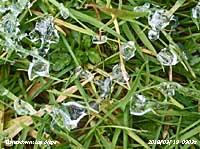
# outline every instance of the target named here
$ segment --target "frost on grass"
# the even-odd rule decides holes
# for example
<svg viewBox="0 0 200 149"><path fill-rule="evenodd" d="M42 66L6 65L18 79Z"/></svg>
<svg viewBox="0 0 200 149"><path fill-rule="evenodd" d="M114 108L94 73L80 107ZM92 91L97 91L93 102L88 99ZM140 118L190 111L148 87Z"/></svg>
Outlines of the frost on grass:
<svg viewBox="0 0 200 149"><path fill-rule="evenodd" d="M103 44L107 42L107 36L103 35L105 36L103 36L96 35L92 37L92 43L95 44Z"/></svg>
<svg viewBox="0 0 200 149"><path fill-rule="evenodd" d="M135 96L131 97L130 102L130 114L138 116L141 116L151 111L155 108L156 104L156 102L155 101L151 101L149 100L143 95L136 94Z"/></svg>
<svg viewBox="0 0 200 149"><path fill-rule="evenodd" d="M32 107L32 105L27 102L24 101L20 99L19 100L15 100L14 103L14 108L18 115L32 115L36 114L37 111Z"/></svg>
<svg viewBox="0 0 200 149"><path fill-rule="evenodd" d="M31 81L35 79L36 77L40 76L44 77L48 77L49 75L49 66L50 66L49 62L43 59L35 58L34 58L32 63L30 63L28 70L28 77L30 81L31 79Z"/></svg>
<svg viewBox="0 0 200 149"><path fill-rule="evenodd" d="M75 102L67 102L69 103L64 103L59 107L54 107L52 111L49 113L53 119L53 123L54 121L58 126L62 128L67 128L65 129L70 130L76 128L77 128L78 124L82 118L86 116L87 115L86 112L85 108L81 105Z"/></svg>
<svg viewBox="0 0 200 149"><path fill-rule="evenodd" d="M193 8L192 9L192 17L195 19L199 19L200 17L200 2L198 2L198 4Z"/></svg>
<svg viewBox="0 0 200 149"><path fill-rule="evenodd" d="M128 42L121 45L122 55L123 59L127 61L131 59L131 58L135 56L136 46L135 48L135 43L132 41L128 41Z"/></svg>
<svg viewBox="0 0 200 149"><path fill-rule="evenodd" d="M160 62L162 65L167 66L171 66L175 65L179 62L178 58L176 54L173 50L168 48L166 48L162 49L157 55L157 58Z"/></svg>

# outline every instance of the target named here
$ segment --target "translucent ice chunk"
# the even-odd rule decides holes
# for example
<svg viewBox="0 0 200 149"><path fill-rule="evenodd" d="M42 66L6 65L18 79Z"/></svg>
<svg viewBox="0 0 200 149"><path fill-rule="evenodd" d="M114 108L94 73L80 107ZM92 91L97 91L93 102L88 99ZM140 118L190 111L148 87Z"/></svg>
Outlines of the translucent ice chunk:
<svg viewBox="0 0 200 149"><path fill-rule="evenodd" d="M93 36L92 39L92 43L95 44L102 44L107 42L107 36Z"/></svg>
<svg viewBox="0 0 200 149"><path fill-rule="evenodd" d="M51 113L49 113L52 117L56 124L62 128L65 128L69 130L76 128L80 120L87 115L83 106L75 102L69 102L67 103L63 103L61 107L57 108L58 107L54 107Z"/></svg>
<svg viewBox="0 0 200 149"><path fill-rule="evenodd" d="M112 84L112 78L110 77L108 77L104 80L96 80L95 83L96 84L98 85L101 91L101 95L100 96L101 98L105 98L110 92Z"/></svg>
<svg viewBox="0 0 200 149"><path fill-rule="evenodd" d="M118 64L114 66L112 70L112 77L111 75L112 79L116 79L118 81L122 83L126 83L126 81L123 76L122 74L121 65ZM129 76L126 77L129 79Z"/></svg>
<svg viewBox="0 0 200 149"><path fill-rule="evenodd" d="M148 22L150 26L151 26L153 30L161 30L165 28L165 27L169 25L170 21L170 19L164 14L166 11L162 9L158 10L157 9L154 13L154 11L149 14L148 18Z"/></svg>
<svg viewBox="0 0 200 149"><path fill-rule="evenodd" d="M152 30L149 30L148 34L148 38L153 41L159 39L160 33L160 31L151 29Z"/></svg>
<svg viewBox="0 0 200 149"><path fill-rule="evenodd" d="M32 105L27 102L24 101L19 99L20 100L15 100L14 103L14 108L18 115L32 115L36 114L37 111L32 107Z"/></svg>
<svg viewBox="0 0 200 149"><path fill-rule="evenodd" d="M99 103L95 102L97 101L92 101L88 103L90 104L89 105L91 109L98 113L99 113L100 109L100 107Z"/></svg>
<svg viewBox="0 0 200 149"><path fill-rule="evenodd" d="M138 6L134 7L134 11L137 12L149 12L150 11L149 7L150 9L150 3L145 3L144 5L140 6Z"/></svg>
<svg viewBox="0 0 200 149"><path fill-rule="evenodd" d="M29 81L30 79L31 81L35 79L36 77L40 76L44 77L48 77L49 75L49 67L50 65L48 61L40 59L33 59L33 62L29 65L28 74Z"/></svg>
<svg viewBox="0 0 200 149"><path fill-rule="evenodd" d="M171 30L174 30L179 24L179 22L178 17L177 17L173 15L172 16L170 19L170 24L169 25L171 26Z"/></svg>
<svg viewBox="0 0 200 149"><path fill-rule="evenodd" d="M132 41L128 41L128 42L121 45L122 55L124 60L128 61L129 60L133 57L135 56L136 46L135 48L135 43Z"/></svg>
<svg viewBox="0 0 200 149"><path fill-rule="evenodd" d="M200 2L198 2L198 4L193 8L192 9L192 16L195 20L196 19L200 18Z"/></svg>
<svg viewBox="0 0 200 149"><path fill-rule="evenodd" d="M169 66L176 65L179 61L177 56L175 52L172 50L168 48L165 48L163 49L158 53L157 58L160 62L161 64L165 66Z"/></svg>
<svg viewBox="0 0 200 149"><path fill-rule="evenodd" d="M170 97L175 95L175 91L181 88L181 85L177 83L173 82L164 82L160 83L160 84L158 89L163 93L165 97Z"/></svg>
<svg viewBox="0 0 200 149"><path fill-rule="evenodd" d="M69 17L69 11L63 4L62 2L60 5L60 13L63 18L66 19Z"/></svg>
<svg viewBox="0 0 200 149"><path fill-rule="evenodd" d="M144 95L140 95L136 94L135 96L131 97L130 102L130 114L138 116L141 116L151 111L152 111L156 104L157 103L148 101Z"/></svg>

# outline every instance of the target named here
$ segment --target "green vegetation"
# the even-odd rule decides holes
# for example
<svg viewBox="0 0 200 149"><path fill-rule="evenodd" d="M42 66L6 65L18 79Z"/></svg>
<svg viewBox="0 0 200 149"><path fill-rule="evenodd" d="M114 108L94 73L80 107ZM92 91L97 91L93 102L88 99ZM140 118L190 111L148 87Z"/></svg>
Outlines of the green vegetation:
<svg viewBox="0 0 200 149"><path fill-rule="evenodd" d="M195 0L117 0L71 0L67 1L61 0L1 0L0 5L0 137L1 149L10 146L17 148L31 147L38 148L107 148L111 149L118 148L158 148L175 149L200 148L200 42L199 26L200 22L200 7ZM22 144L9 145L5 143L7 139L29 141L56 141L55 145L39 144L26 145ZM164 142L151 142L151 140L172 140L168 145Z"/></svg>

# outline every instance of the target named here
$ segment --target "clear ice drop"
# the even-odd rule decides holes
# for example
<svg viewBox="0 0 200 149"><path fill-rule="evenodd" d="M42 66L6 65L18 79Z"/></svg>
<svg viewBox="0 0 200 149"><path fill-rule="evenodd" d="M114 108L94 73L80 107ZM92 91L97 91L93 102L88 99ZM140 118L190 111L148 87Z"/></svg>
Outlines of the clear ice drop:
<svg viewBox="0 0 200 149"><path fill-rule="evenodd" d="M127 61L131 59L131 58L135 56L136 46L135 48L135 43L132 41L128 41L128 42L121 45L122 55L123 59Z"/></svg>
<svg viewBox="0 0 200 149"><path fill-rule="evenodd" d="M153 41L157 40L158 38L159 40L160 32L161 31L150 29L152 30L149 30L148 34L148 38Z"/></svg>
<svg viewBox="0 0 200 149"><path fill-rule="evenodd" d="M98 36L93 36L92 39L92 43L95 44L103 44L107 42L107 36L103 35L105 36L101 36L97 35Z"/></svg>
<svg viewBox="0 0 200 149"><path fill-rule="evenodd" d="M160 63L165 66L169 66L176 65L179 61L177 56L175 52L172 50L168 48L166 48L162 49L157 55L157 59L161 62Z"/></svg>
<svg viewBox="0 0 200 149"><path fill-rule="evenodd" d="M149 11L150 5L150 3L145 3L144 5L140 6L133 7L135 8L133 10L136 12L149 12L150 10Z"/></svg>
<svg viewBox="0 0 200 149"><path fill-rule="evenodd" d="M96 80L95 82L99 87L101 91L101 95L100 96L101 98L105 98L110 92L112 84L112 78L110 77L108 77L104 80Z"/></svg>
<svg viewBox="0 0 200 149"><path fill-rule="evenodd" d="M32 115L36 114L37 111L32 107L32 105L27 102L24 101L19 99L20 100L15 100L14 103L14 108L18 115Z"/></svg>
<svg viewBox="0 0 200 149"><path fill-rule="evenodd" d="M67 19L69 16L69 11L63 4L62 2L60 5L60 13L63 18L63 19Z"/></svg>
<svg viewBox="0 0 200 149"><path fill-rule="evenodd" d="M192 16L195 20L196 19L200 18L200 2L198 2L198 4L193 8L192 9Z"/></svg>
<svg viewBox="0 0 200 149"><path fill-rule="evenodd" d="M141 116L153 110L153 106L154 107L156 103L148 101L144 95L140 95L136 94L135 96L131 97L130 102L130 114L138 116Z"/></svg>
<svg viewBox="0 0 200 149"><path fill-rule="evenodd" d="M160 83L160 84L158 88L164 95L166 97L170 97L175 95L175 91L181 88L181 85L177 84L179 83L169 82L164 82Z"/></svg>
<svg viewBox="0 0 200 149"><path fill-rule="evenodd" d="M121 66L122 65L118 64L114 66L112 70L112 77L111 75L112 79L115 79L121 83L126 83L126 81L123 76L122 73ZM127 76L128 79L131 77Z"/></svg>
<svg viewBox="0 0 200 149"><path fill-rule="evenodd" d="M49 67L50 65L48 61L36 58L37 59L33 59L33 62L29 65L28 74L29 81L30 79L31 81L35 79L36 77L40 76L44 77L48 77L49 75Z"/></svg>
<svg viewBox="0 0 200 149"><path fill-rule="evenodd" d="M69 103L64 103L58 108L59 107L54 107L52 111L52 112L49 113L52 117L56 124L62 128L65 128L69 130L76 128L77 128L78 124L81 119L87 115L86 112L86 111L83 106L75 102L67 102Z"/></svg>

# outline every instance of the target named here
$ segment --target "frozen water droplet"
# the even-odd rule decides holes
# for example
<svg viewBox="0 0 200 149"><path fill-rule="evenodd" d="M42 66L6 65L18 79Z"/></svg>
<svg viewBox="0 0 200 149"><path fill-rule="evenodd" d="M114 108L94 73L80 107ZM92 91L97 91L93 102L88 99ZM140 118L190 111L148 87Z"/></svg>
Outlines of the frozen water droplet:
<svg viewBox="0 0 200 149"><path fill-rule="evenodd" d="M121 65L118 64L114 66L112 70L112 77L111 75L112 79L115 79L121 83L126 83L126 81L123 76L122 74ZM127 76L128 79L131 77Z"/></svg>
<svg viewBox="0 0 200 149"><path fill-rule="evenodd" d="M133 41L129 41L126 43L121 45L122 55L124 60L128 61L129 60L133 57L135 56L136 46L135 48L135 43Z"/></svg>
<svg viewBox="0 0 200 149"><path fill-rule="evenodd" d="M32 115L36 114L37 111L32 107L32 105L27 102L26 102L22 100L15 100L14 103L14 108L18 115Z"/></svg>
<svg viewBox="0 0 200 149"><path fill-rule="evenodd" d="M100 109L100 107L99 103L95 102L97 101L92 101L88 103L90 104L89 105L91 109L98 113L99 113Z"/></svg>
<svg viewBox="0 0 200 149"><path fill-rule="evenodd" d="M167 12L165 10L161 9L154 12L151 12L148 17L148 22L150 26L151 26L153 30L161 30L165 28L165 27L169 25L170 21L169 23L170 19L163 13Z"/></svg>
<svg viewBox="0 0 200 149"><path fill-rule="evenodd" d="M175 91L181 88L181 85L177 84L179 83L171 82L164 82L160 83L160 84L158 88L165 96L166 97L170 97L175 95Z"/></svg>
<svg viewBox="0 0 200 149"><path fill-rule="evenodd" d="M48 77L49 75L49 67L50 65L48 61L40 59L33 59L33 62L29 65L28 74L29 81L30 79L31 81L35 79L36 77L40 76L44 77Z"/></svg>
<svg viewBox="0 0 200 149"><path fill-rule="evenodd" d="M152 102L146 99L147 98L143 95L140 95L136 94L135 96L131 97L130 102L130 114L138 116L141 116L151 111L152 111L156 104L155 102Z"/></svg>
<svg viewBox="0 0 200 149"><path fill-rule="evenodd" d="M171 26L171 30L177 29L176 28L179 24L178 17L173 15L172 16L170 19L170 24L169 25Z"/></svg>
<svg viewBox="0 0 200 149"><path fill-rule="evenodd" d="M148 38L153 41L157 40L158 38L159 40L160 32L161 31L150 29L152 30L149 30L148 34Z"/></svg>
<svg viewBox="0 0 200 149"><path fill-rule="evenodd" d="M102 44L107 42L107 36L102 36L96 35L98 36L93 36L92 39L92 43L95 44Z"/></svg>
<svg viewBox="0 0 200 149"><path fill-rule="evenodd" d="M193 8L192 9L192 16L195 20L196 19L200 18L200 2L198 2L198 4Z"/></svg>
<svg viewBox="0 0 200 149"><path fill-rule="evenodd" d="M60 5L60 13L63 18L66 19L69 17L69 11L63 4L62 2Z"/></svg>
<svg viewBox="0 0 200 149"><path fill-rule="evenodd" d="M49 113L52 117L56 124L62 128L65 128L69 130L76 128L80 120L87 115L83 106L75 102L70 102L66 103L63 103L61 107L58 108L56 107L53 108L52 112Z"/></svg>
<svg viewBox="0 0 200 149"><path fill-rule="evenodd" d="M168 48L165 48L163 49L158 53L157 58L160 62L162 65L166 66L170 66L175 65L179 62L178 57L177 57L175 52L172 50Z"/></svg>
<svg viewBox="0 0 200 149"><path fill-rule="evenodd" d="M112 84L112 78L110 77L108 77L104 80L96 80L94 83L98 85L101 91L101 95L100 96L101 98L105 98L110 92Z"/></svg>
<svg viewBox="0 0 200 149"><path fill-rule="evenodd" d="M145 3L144 5L140 6L138 6L134 7L134 11L137 12L150 12L149 7L150 9L150 3Z"/></svg>

